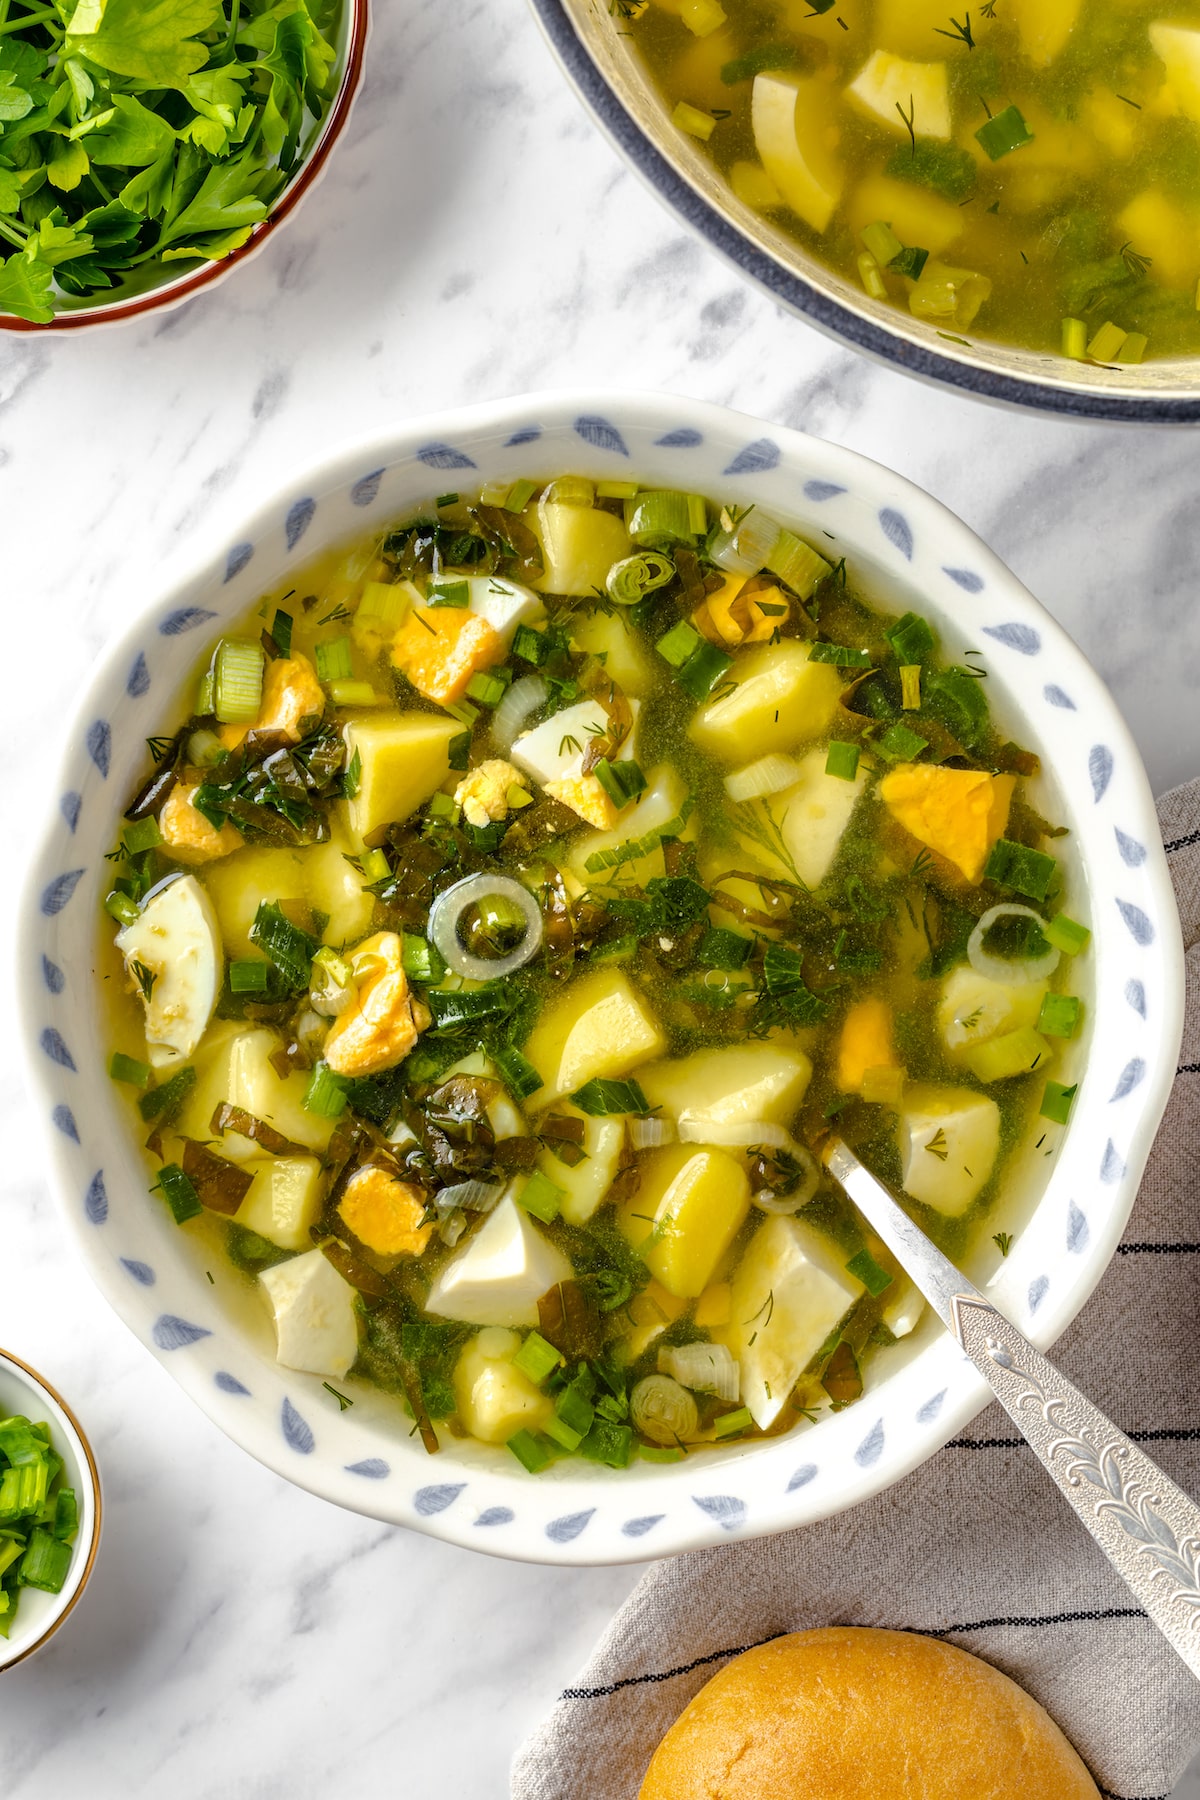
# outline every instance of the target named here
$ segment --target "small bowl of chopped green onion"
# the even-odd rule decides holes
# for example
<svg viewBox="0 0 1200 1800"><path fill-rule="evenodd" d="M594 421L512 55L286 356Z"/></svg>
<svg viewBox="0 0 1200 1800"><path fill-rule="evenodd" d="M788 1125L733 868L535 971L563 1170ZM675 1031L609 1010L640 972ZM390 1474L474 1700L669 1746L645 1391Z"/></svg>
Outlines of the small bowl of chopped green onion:
<svg viewBox="0 0 1200 1800"><path fill-rule="evenodd" d="M0 331L63 330L128 318L186 299L253 254L313 186L344 127L361 80L369 0L296 0L292 10L260 0L191 0L172 9L150 0L68 0L50 7L17 0L22 10L4 22L0 59Z"/></svg>
<svg viewBox="0 0 1200 1800"><path fill-rule="evenodd" d="M101 1492L96 1460L77 1418L58 1393L39 1374L9 1352L0 1349L0 1671L17 1665L48 1642L75 1606L92 1572L100 1534Z"/></svg>

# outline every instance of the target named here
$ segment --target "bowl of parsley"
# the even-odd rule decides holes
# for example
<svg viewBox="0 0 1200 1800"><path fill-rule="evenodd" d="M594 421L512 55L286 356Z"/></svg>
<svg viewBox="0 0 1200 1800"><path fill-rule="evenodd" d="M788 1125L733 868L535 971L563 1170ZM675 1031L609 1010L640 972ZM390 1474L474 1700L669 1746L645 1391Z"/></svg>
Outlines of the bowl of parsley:
<svg viewBox="0 0 1200 1800"><path fill-rule="evenodd" d="M345 125L360 82L368 23L368 0L295 0L293 5L250 0L19 0L0 37L0 331L66 330L132 317L186 299L253 254L313 187Z"/></svg>

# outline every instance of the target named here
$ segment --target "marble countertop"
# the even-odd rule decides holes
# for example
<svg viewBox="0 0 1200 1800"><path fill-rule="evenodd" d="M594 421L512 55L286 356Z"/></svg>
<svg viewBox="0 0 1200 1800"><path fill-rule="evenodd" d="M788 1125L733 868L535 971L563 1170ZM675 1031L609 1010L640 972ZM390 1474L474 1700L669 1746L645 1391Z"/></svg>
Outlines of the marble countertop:
<svg viewBox="0 0 1200 1800"><path fill-rule="evenodd" d="M784 315L678 227L591 127L523 9L449 0L437 9L379 5L364 93L324 181L263 254L208 295L156 320L64 338L0 339L0 516L3 520L7 694L0 725L5 860L20 871L51 795L33 745L51 746L97 651L168 567L230 537L241 514L331 444L377 431L416 411L542 387L665 386L853 445L927 486L981 533L1074 635L1114 689L1159 792L1200 769L1197 442L1188 432L1100 429L993 411L878 369ZM0 1038L4 1240L0 1260L0 1340L59 1385L83 1417L102 1463L108 1511L102 1552L88 1597L51 1649L0 1684L4 1800L173 1793L183 1800L313 1800L327 1793L478 1800L504 1793L510 1753L587 1652L637 1570L556 1571L505 1565L342 1513L279 1480L226 1443L117 1321L84 1277L57 1222L11 1029ZM0 909L16 907L12 881L0 885Z"/></svg>

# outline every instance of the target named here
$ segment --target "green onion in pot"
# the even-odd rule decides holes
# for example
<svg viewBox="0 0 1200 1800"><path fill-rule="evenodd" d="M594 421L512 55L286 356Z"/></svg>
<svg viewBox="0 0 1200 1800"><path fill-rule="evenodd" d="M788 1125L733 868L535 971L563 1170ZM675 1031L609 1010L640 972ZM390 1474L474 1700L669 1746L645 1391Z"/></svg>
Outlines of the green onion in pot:
<svg viewBox="0 0 1200 1800"><path fill-rule="evenodd" d="M652 1374L639 1381L632 1390L630 1397L630 1417L635 1429L656 1444L671 1445L694 1438L698 1430L699 1419L697 1406L691 1394L677 1381L666 1375Z"/></svg>

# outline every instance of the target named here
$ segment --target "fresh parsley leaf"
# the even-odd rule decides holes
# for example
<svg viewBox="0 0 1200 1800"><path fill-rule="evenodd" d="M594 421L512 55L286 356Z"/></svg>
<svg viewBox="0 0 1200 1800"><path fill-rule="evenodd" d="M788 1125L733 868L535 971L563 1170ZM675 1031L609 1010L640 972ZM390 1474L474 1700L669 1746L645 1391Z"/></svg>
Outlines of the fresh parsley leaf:
<svg viewBox="0 0 1200 1800"><path fill-rule="evenodd" d="M63 52L68 56L79 56L108 71L144 82L155 88L180 87L209 60L209 47L194 40L222 20L219 0L79 0L68 23Z"/></svg>
<svg viewBox="0 0 1200 1800"><path fill-rule="evenodd" d="M36 257L30 258L27 253L15 253L0 266L0 310L37 323L46 323L53 319L54 311L51 301L51 271L47 264Z"/></svg>

